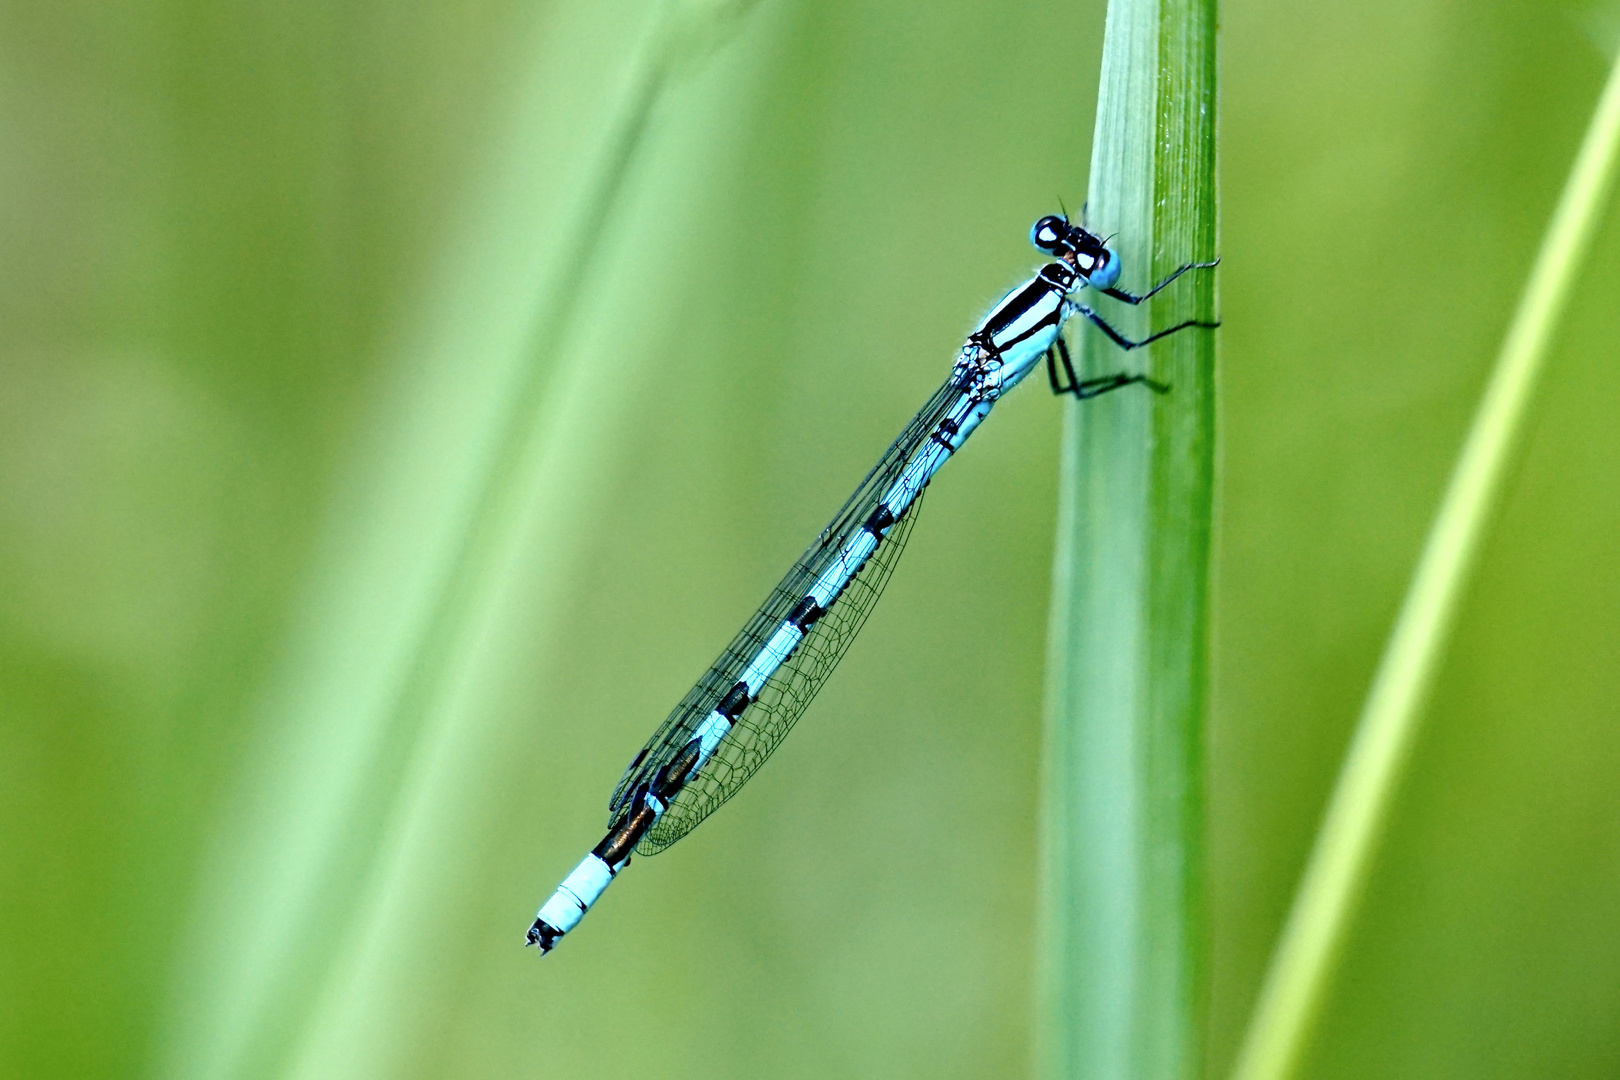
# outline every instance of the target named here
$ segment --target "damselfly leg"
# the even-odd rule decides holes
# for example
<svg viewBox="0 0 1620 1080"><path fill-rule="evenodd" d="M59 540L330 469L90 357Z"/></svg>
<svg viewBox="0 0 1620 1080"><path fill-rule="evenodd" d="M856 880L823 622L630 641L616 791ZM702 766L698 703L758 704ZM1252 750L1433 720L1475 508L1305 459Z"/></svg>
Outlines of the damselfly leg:
<svg viewBox="0 0 1620 1080"><path fill-rule="evenodd" d="M1157 393L1167 393L1171 387L1141 374L1129 375L1122 373L1082 380L1077 378L1063 337L1059 335L1047 353L1046 360L1050 386L1054 395L1071 394L1079 400L1090 399L1126 386L1140 384L1145 386ZM1064 373L1064 379L1061 383L1057 373L1057 363L1061 363Z"/></svg>
<svg viewBox="0 0 1620 1080"><path fill-rule="evenodd" d="M1133 305L1139 304L1149 299L1189 270L1211 268L1219 264L1219 259L1207 262L1185 264L1173 272L1145 293L1137 295L1112 287L1103 288L1099 290L1106 295Z"/></svg>
<svg viewBox="0 0 1620 1080"><path fill-rule="evenodd" d="M1219 322L1208 322L1192 319L1152 334L1140 341L1133 341L1123 336L1096 312L1085 305L1076 303L1073 309L1083 315L1101 329L1116 345L1127 351L1141 347L1184 329L1195 327L1213 329L1219 326Z"/></svg>

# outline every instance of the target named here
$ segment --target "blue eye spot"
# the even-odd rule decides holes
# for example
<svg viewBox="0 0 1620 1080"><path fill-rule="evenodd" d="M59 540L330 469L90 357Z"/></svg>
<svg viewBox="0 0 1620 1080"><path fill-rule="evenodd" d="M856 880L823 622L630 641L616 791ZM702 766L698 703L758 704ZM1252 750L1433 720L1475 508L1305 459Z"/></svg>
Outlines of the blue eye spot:
<svg viewBox="0 0 1620 1080"><path fill-rule="evenodd" d="M1112 287L1118 280L1120 275L1121 263L1119 259L1111 250L1106 250L1099 266L1088 274L1088 283L1097 289Z"/></svg>

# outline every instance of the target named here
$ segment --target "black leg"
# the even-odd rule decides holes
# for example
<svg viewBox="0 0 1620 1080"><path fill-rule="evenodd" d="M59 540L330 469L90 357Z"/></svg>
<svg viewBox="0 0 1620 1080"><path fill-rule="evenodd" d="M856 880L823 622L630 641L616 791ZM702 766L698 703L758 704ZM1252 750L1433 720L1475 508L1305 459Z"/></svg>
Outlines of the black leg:
<svg viewBox="0 0 1620 1080"><path fill-rule="evenodd" d="M1210 262L1185 264L1142 295L1137 295L1112 287L1099 290L1104 294L1134 305L1144 302L1189 270L1211 268L1220 262L1218 258Z"/></svg>
<svg viewBox="0 0 1620 1080"><path fill-rule="evenodd" d="M1082 400L1090 399L1123 387L1138 384L1144 385L1157 393L1167 393L1170 387L1141 374L1133 375L1118 374L1081 381L1071 391L1076 398Z"/></svg>
<svg viewBox="0 0 1620 1080"><path fill-rule="evenodd" d="M1047 367L1050 383L1054 394L1071 394L1078 399L1085 400L1129 385L1142 384L1159 393L1169 392L1170 387L1142 375L1131 375L1119 374L1084 380L1077 380L1064 339L1060 335L1046 354ZM1061 386L1056 371L1056 363L1061 361L1066 377L1066 383Z"/></svg>
<svg viewBox="0 0 1620 1080"><path fill-rule="evenodd" d="M1047 351L1047 365L1050 383L1054 394L1059 395L1073 392L1079 383L1064 338L1061 333L1055 338L1053 346ZM1065 376L1064 383L1060 385L1055 368L1054 357L1061 362Z"/></svg>
<svg viewBox="0 0 1620 1080"><path fill-rule="evenodd" d="M1055 343L1045 354L1046 368L1052 393L1057 396L1067 392L1067 387L1060 386L1055 369L1055 360L1058 347ZM1061 334L1057 340L1061 341Z"/></svg>
<svg viewBox="0 0 1620 1080"><path fill-rule="evenodd" d="M1123 336L1100 316L1097 312L1082 304L1076 304L1075 309L1096 325L1123 350L1129 350L1144 346L1169 335L1190 327L1198 327L1212 329L1217 327L1221 324L1194 320L1189 320L1153 334L1139 341L1131 341Z"/></svg>

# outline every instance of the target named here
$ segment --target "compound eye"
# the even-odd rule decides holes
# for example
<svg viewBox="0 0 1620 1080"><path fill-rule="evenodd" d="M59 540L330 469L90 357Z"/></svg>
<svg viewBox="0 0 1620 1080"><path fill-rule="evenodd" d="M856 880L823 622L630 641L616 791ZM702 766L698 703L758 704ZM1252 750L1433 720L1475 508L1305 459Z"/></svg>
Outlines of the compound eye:
<svg viewBox="0 0 1620 1080"><path fill-rule="evenodd" d="M1065 218L1054 215L1048 215L1038 220L1032 227L1030 234L1030 240L1033 246L1040 250L1054 254L1059 251L1067 237L1069 227Z"/></svg>
<svg viewBox="0 0 1620 1080"><path fill-rule="evenodd" d="M1103 289L1111 287L1119 280L1121 264L1119 259L1112 250L1104 248L1098 256L1096 266L1087 274L1089 284L1096 288Z"/></svg>

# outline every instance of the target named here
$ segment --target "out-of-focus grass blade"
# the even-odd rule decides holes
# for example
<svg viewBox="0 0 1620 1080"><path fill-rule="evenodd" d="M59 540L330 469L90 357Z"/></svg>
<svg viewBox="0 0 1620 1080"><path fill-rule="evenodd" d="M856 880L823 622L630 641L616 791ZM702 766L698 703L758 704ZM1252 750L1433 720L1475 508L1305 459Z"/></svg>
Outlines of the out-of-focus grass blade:
<svg viewBox="0 0 1620 1080"><path fill-rule="evenodd" d="M535 150L554 105L543 64L508 106L506 137L493 148L466 216L448 242L444 269L397 348L400 379L378 405L371 445L342 482L324 530L326 549L288 644L284 669L261 707L269 740L240 820L231 827L196 934L186 994L207 1007L188 1011L189 1026L175 1042L171 1072L177 1076L264 1075L329 1069L333 1025L374 1002L356 991L354 972L378 951L397 950L400 935L385 933L392 869L433 761L445 755L442 732L516 531L531 514L547 515L557 523L551 567L562 576L580 543L582 490L594 474L577 463L606 439L623 401L601 383L638 377L621 356L608 376L595 340L580 346L576 313L587 301L603 236L668 74L696 56L745 5L669 3L650 18L588 163L563 215L549 215L537 201L537 172L557 166ZM375 1031L350 1025L346 1054ZM375 1043L363 1055L383 1071Z"/></svg>
<svg viewBox="0 0 1620 1080"><path fill-rule="evenodd" d="M1611 189L1620 149L1620 64L1617 60L1590 125L1436 519L1368 697L1258 1003L1234 1073L1235 1080L1280 1080L1295 1074L1361 892L1419 723L1447 648L1462 599L1519 452L1541 369Z"/></svg>
<svg viewBox="0 0 1620 1080"><path fill-rule="evenodd" d="M1203 911L1203 753L1207 658L1207 589L1212 505L1215 335L1188 330L1146 349L1124 354L1088 327L1082 340L1087 375L1144 370L1173 389L1161 396L1137 386L1068 408L1051 621L1048 727L1044 782L1038 1050L1042 1076L1148 1079L1196 1076L1201 1069L1205 1023L1206 934ZM1088 227L1109 235L1123 259L1123 287L1139 292L1183 263L1216 255L1216 4L1211 0L1116 0L1109 4L1087 214ZM1190 317L1215 317L1214 274L1199 270L1139 309L1101 299L1104 315L1133 339Z"/></svg>

